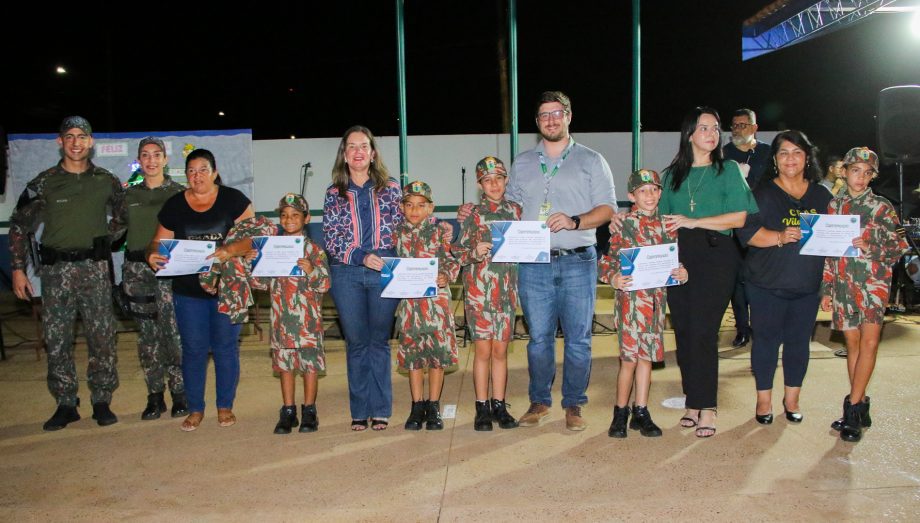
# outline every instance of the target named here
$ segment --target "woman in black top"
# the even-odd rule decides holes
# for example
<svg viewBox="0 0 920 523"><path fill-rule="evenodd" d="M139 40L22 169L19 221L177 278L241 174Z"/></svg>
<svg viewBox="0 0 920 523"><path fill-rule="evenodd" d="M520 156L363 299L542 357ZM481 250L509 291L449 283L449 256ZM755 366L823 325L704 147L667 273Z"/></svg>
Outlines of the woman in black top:
<svg viewBox="0 0 920 523"><path fill-rule="evenodd" d="M230 322L229 315L218 313L218 298L205 292L199 282L198 274L174 277L173 287L176 318L182 344L182 368L190 414L180 427L185 431L193 431L198 427L204 416L204 391L209 352L213 353L216 379L216 403L219 426L231 426L237 421L232 411L240 369L238 338L241 326ZM229 230L236 223L255 216L250 200L238 190L221 185L214 156L209 150L197 149L189 154L186 160L187 189L166 201L158 216L159 226L147 252L148 263L155 272L167 262L166 256L159 255L156 249L161 239L181 239L214 241L218 246L212 256L221 262L246 253L251 248L249 242L236 242L231 245L222 244Z"/></svg>
<svg viewBox="0 0 920 523"><path fill-rule="evenodd" d="M744 266L745 284L751 310L751 325L754 333L751 358L757 391L755 418L761 424L772 424L772 390L779 346L783 345L783 364L784 384L783 409L788 422L799 423L804 419L799 410L799 395L808 364L810 340L818 309L824 257L799 254L801 234L799 223L799 213L824 214L832 195L817 183L821 178L821 169L816 160L816 149L801 131L787 130L778 134L772 142L773 165L754 192L760 212L748 216L744 227L737 231L740 240L749 247Z"/></svg>

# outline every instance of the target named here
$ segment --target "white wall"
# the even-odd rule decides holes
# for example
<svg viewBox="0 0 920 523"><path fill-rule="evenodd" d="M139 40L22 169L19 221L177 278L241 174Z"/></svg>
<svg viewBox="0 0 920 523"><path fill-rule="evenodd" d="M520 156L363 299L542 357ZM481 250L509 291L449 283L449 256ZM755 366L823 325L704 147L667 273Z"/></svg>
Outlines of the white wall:
<svg viewBox="0 0 920 523"><path fill-rule="evenodd" d="M478 200L474 169L478 160L487 155L495 155L510 164L510 144L507 134L485 134L479 135L409 136L409 181L420 179L431 185L436 206L449 206ZM331 182L331 170L340 138L316 138L310 139L253 141L254 185L254 204L257 212L274 211L281 196L287 192L300 192L300 167L310 161L312 175L308 178L306 196L312 209L321 209L326 186ZM607 160L614 175L618 201L626 200L626 181L631 169L631 133L574 133L575 140L601 153ZM643 167L660 171L669 164L677 150L678 132L648 132L642 134ZM399 178L399 155L398 136L378 137L383 159L393 177ZM13 209L18 195L0 196L0 217L6 222ZM537 142L537 134L521 134L519 138L519 151L531 149ZM461 170L466 167L466 192L464 200L461 188ZM758 139L769 142L776 132L759 132ZM442 213L442 217L449 217L454 213ZM0 234L7 234L5 227Z"/></svg>

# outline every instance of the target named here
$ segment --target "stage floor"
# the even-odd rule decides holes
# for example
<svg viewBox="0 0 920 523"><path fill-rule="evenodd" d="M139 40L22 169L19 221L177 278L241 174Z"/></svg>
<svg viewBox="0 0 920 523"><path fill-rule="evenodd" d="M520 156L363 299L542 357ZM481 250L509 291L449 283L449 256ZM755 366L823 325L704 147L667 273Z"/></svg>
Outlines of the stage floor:
<svg viewBox="0 0 920 523"><path fill-rule="evenodd" d="M663 400L680 395L679 376L670 335L666 368L653 372L650 409L665 435L647 439L632 431L624 441L608 438L617 365L614 335L594 337L594 365L584 414L590 426L582 433L566 431L556 381L551 417L540 427L473 432L473 393L469 347L461 349L459 369L447 376L441 405L457 405L457 416L440 432L407 432L401 428L410 404L407 378L393 370L395 414L386 432L350 433L343 342L329 341L328 374L320 380L318 407L321 426L316 434L272 435L281 402L278 381L272 374L266 341L247 334L241 348L242 371L235 409L239 422L233 427L219 428L213 406L213 374L209 375L207 416L197 432L181 433L178 420L140 421L147 394L139 368L134 333L119 334L120 385L112 405L121 422L101 428L92 420L85 380L86 349L81 338L77 348L83 419L58 432L44 433L40 427L55 409L45 384L46 366L29 343L7 349L8 360L0 363L0 518L5 521L118 520L302 521L306 520L463 521L544 520L607 521L657 518L726 521L915 519L920 511L920 434L916 404L920 379L920 316L889 317L871 390L873 424L859 444L844 443L829 427L847 391L845 361L832 355L842 339L819 324L801 401L804 423L792 426L781 416L781 370L777 376L773 426L760 426L754 420L754 389L747 349L733 350L728 345L735 332L728 316L722 332L718 434L702 441L677 425L682 411L662 407ZM517 418L528 408L526 340L517 340L511 348L508 402ZM18 334L34 338L34 323L10 311L3 318L6 345L16 345ZM12 311L13 304L5 298L3 310Z"/></svg>

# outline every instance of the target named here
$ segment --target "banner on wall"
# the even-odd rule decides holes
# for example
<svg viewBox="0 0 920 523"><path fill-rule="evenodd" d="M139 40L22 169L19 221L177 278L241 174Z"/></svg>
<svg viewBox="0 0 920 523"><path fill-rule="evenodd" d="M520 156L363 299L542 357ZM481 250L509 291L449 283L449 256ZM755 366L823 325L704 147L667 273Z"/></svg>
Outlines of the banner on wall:
<svg viewBox="0 0 920 523"><path fill-rule="evenodd" d="M184 164L186 155L195 149L204 148L214 153L223 184L237 189L253 200L252 132L250 128L237 130L99 133L94 133L95 146L91 159L94 164L111 171L125 184L137 169L137 147L140 140L148 136L155 136L163 140L167 149L169 175L178 182L185 184ZM41 172L56 164L61 158L60 147L57 142L58 134L13 134L9 136L10 158L10 192L17 197L31 180Z"/></svg>

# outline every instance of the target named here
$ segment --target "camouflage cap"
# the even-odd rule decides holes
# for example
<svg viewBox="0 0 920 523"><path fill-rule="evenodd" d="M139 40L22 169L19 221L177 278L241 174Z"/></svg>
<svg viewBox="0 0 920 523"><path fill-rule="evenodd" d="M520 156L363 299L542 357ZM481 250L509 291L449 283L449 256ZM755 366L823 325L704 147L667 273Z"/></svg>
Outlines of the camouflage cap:
<svg viewBox="0 0 920 523"><path fill-rule="evenodd" d="M879 162L878 155L873 151L866 147L856 147L849 150L844 157L843 162L844 167L851 165L851 164L863 162L869 164L874 171L878 172L879 166Z"/></svg>
<svg viewBox="0 0 920 523"><path fill-rule="evenodd" d="M166 155L167 153L166 147L164 142L159 138L153 136L149 136L144 138L139 142L138 149L138 156L140 156L141 150L147 145L155 145L160 148L163 154Z"/></svg>
<svg viewBox="0 0 920 523"><path fill-rule="evenodd" d="M628 192L631 193L638 188L644 185L651 184L662 187L659 174L655 171L646 169L639 169L630 174L628 181Z"/></svg>
<svg viewBox="0 0 920 523"><path fill-rule="evenodd" d="M421 196L433 203L431 187L426 183L421 181L414 181L404 187L403 192L403 200L405 200L411 196Z"/></svg>
<svg viewBox="0 0 920 523"><path fill-rule="evenodd" d="M486 156L477 163L476 170L477 182L483 177L487 175L496 175L507 176L507 172L503 163L500 159L492 156Z"/></svg>
<svg viewBox="0 0 920 523"><path fill-rule="evenodd" d="M93 135L92 128L89 122L83 117L74 115L72 116L65 117L62 122L59 129L59 135L63 136L68 130L75 128L80 129L88 135Z"/></svg>
<svg viewBox="0 0 920 523"><path fill-rule="evenodd" d="M279 212L286 207L290 207L306 215L309 211L309 207L305 198L301 195L293 193L287 193L280 199L278 209Z"/></svg>

